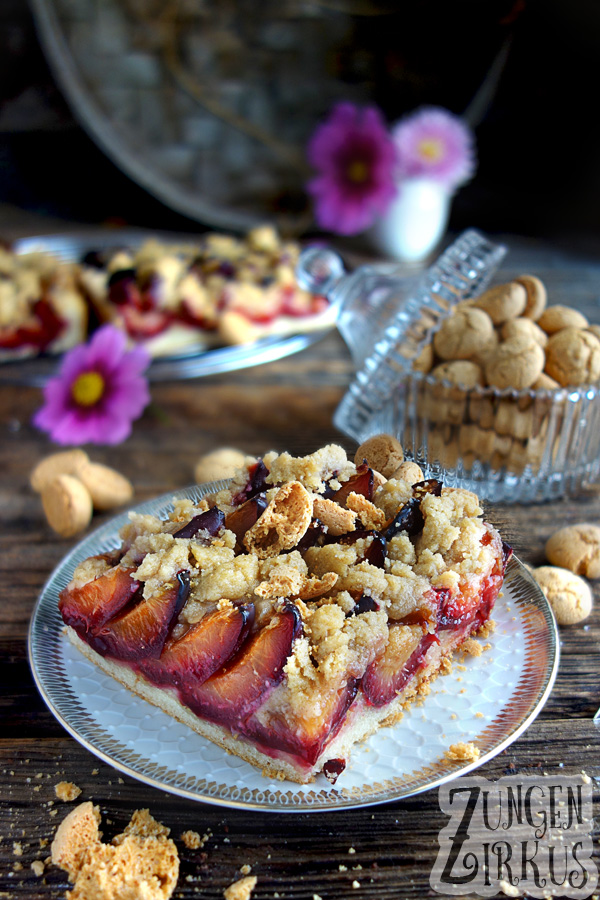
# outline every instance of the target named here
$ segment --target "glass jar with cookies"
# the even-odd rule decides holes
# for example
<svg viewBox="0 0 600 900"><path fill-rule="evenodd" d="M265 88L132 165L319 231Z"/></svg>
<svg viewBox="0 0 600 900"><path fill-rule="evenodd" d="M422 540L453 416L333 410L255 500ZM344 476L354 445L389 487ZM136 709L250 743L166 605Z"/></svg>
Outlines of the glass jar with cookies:
<svg viewBox="0 0 600 900"><path fill-rule="evenodd" d="M505 250L474 231L465 232L408 293L404 291L393 314L385 321L334 416L337 428L359 441L382 431L396 435L408 456L423 468L427 477L442 476L447 485L471 489L492 502L536 502L579 493L600 482L600 325L591 324L580 310L552 301L542 280L534 274L523 274L488 287ZM344 297L339 285L340 319L344 316ZM353 328L361 328L356 302Z"/></svg>

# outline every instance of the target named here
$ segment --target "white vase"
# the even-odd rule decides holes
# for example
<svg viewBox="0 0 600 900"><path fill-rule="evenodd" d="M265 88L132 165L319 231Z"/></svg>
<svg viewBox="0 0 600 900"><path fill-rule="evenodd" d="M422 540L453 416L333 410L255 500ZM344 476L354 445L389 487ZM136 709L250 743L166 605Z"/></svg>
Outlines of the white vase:
<svg viewBox="0 0 600 900"><path fill-rule="evenodd" d="M440 241L446 229L450 210L451 194L439 183L427 178L415 178L403 181L399 187L398 195L392 202L385 215L380 218L373 227L371 234L375 247L386 255L397 260L415 262L427 258Z"/></svg>

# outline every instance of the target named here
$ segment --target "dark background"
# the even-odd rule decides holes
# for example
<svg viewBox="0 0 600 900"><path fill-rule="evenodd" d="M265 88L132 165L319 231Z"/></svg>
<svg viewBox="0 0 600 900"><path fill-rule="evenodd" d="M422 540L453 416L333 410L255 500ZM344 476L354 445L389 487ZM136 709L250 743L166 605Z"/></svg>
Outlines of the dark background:
<svg viewBox="0 0 600 900"><path fill-rule="evenodd" d="M381 105L390 121L422 104L442 105L459 114L468 113L476 129L479 163L476 178L459 193L453 205L451 228L456 230L472 225L494 232L510 232L551 239L568 239L593 248L600 246L600 149L598 121L600 54L600 4L594 0L473 0L469 2L419 2L390 4L388 16L365 18L355 37L377 75L372 88L373 100ZM38 41L31 13L23 0L0 0L0 201L35 212L88 223L122 223L163 229L200 230L202 226L166 208L118 170L74 119L55 82ZM388 39L380 41L382 20Z"/></svg>

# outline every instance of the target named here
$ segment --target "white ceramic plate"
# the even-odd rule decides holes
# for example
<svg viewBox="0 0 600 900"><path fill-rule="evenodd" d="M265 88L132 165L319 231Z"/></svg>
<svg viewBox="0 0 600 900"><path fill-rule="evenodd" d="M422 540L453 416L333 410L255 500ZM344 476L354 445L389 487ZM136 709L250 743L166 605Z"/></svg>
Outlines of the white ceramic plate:
<svg viewBox="0 0 600 900"><path fill-rule="evenodd" d="M333 787L322 775L310 786L268 780L246 762L227 753L131 693L80 655L62 634L62 621L57 609L58 593L69 581L76 565L86 557L119 546L118 530L128 519L124 513L93 533L74 548L52 574L40 596L30 625L29 650L32 670L42 696L58 720L85 748L117 769L152 786L195 800L231 807L277 811L312 811L359 807L399 799L433 788L486 762L514 741L539 714L552 688L558 665L558 638L554 619L544 596L522 564L514 558L509 563L502 596L498 599L493 616L498 628L489 638L490 648L480 656L455 663L452 674L438 678L423 703L412 708L396 726L382 730L354 750L350 764ZM197 498L226 486L222 482L188 488L138 506L136 510L161 516L170 508L173 496ZM477 763L455 764L443 758L444 750L457 741L474 741L482 752Z"/></svg>
<svg viewBox="0 0 600 900"><path fill-rule="evenodd" d="M250 344L218 347L200 351L193 349L171 357L153 359L148 371L150 382L181 380L203 377L269 363L296 353L322 339L335 325L336 311L331 307L331 314L324 319L321 327L311 331L262 338ZM92 230L81 230L81 232L34 236L16 241L13 246L16 253L47 252L64 261L78 261L87 251L121 247L135 247L152 238L167 244L191 244L199 241L202 235L181 235L160 232ZM43 385L48 378L56 373L58 361L56 356L39 356L0 364L0 383Z"/></svg>

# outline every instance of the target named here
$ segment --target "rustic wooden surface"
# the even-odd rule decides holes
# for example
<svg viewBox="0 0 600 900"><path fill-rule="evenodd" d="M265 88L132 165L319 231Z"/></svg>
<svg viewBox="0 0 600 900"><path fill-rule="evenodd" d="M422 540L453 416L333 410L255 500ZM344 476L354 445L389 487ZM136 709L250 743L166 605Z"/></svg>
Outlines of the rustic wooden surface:
<svg viewBox="0 0 600 900"><path fill-rule="evenodd" d="M0 748L0 892L0 896L26 898L62 897L69 886L64 872L48 866L41 878L33 874L31 862L46 859L56 827L71 807L55 798L54 785L61 780L73 781L83 790L80 799L100 804L107 837L119 831L136 808L145 807L170 828L180 850L181 874L175 896L217 899L247 863L258 877L255 899L312 900L315 894L326 900L351 896L357 900L433 897L428 878L437 852L437 835L448 819L439 810L437 791L377 807L321 814L276 814L234 811L184 800L124 777L92 755L65 732L46 708L35 687L27 661L26 640L30 615L42 584L73 543L57 538L45 524L39 499L28 486L28 476L35 463L54 448L29 424L41 400L38 388L2 387L0 393L0 503L1 529L0 658L1 711ZM307 351L270 365L194 382L154 385L153 404L135 426L132 437L119 447L92 449L92 458L118 468L135 483L136 503L192 482L196 457L221 445L236 446L256 455L270 449L307 453L332 440L353 451L354 445L334 430L331 416L351 376L349 353L335 333ZM557 682L545 709L522 737L479 771L493 780L507 773L600 774L599 734L591 721L600 703L598 651L600 614L597 608L585 625L561 630L562 656ZM585 520L600 521L600 494L531 508L515 506L505 512L519 556L536 565L542 562L545 539L559 524ZM517 267L537 272L550 281L568 282L565 268L549 262L547 273L525 252ZM186 850L178 836L187 829L213 833L203 850ZM94 516L94 527L109 519L106 514ZM22 856L14 855L14 841L21 843ZM591 287L586 295L592 304L596 301Z"/></svg>

